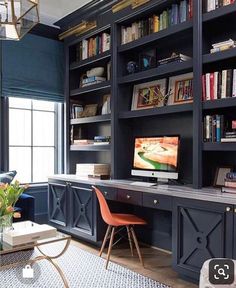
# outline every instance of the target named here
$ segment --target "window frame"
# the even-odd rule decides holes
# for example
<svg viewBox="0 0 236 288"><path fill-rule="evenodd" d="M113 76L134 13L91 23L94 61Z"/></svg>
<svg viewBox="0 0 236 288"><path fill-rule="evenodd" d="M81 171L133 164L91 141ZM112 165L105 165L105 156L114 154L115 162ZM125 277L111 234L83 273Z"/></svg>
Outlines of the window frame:
<svg viewBox="0 0 236 288"><path fill-rule="evenodd" d="M9 98L6 97L3 106L3 111L6 106L7 108L7 112L2 121L6 123L6 117L7 119L7 126L8 128L6 134L7 140L4 146L7 146L7 156L4 162L5 170L9 170L9 157L10 147L29 147L31 151L31 174L30 176L31 180L29 184L32 186L44 185L48 181L38 182L32 182L33 178L33 148L37 147L42 148L54 148L54 173L63 173L64 169L64 163L61 161L59 164L59 160L64 158L64 151L63 134L64 136L63 125L64 119L63 117L64 113L63 114L64 109L63 104L58 102L54 102L54 110L51 111L42 109L33 109L33 101L38 99L31 99L31 108L10 107L9 102ZM9 141L10 133L10 129L9 122L10 118L9 113L10 109L17 110L30 111L31 115L31 145L10 145ZM54 146L50 145L51 146L33 145L33 138L34 132L33 125L34 117L33 115L36 110L36 112L53 113L54 115ZM61 133L58 132L61 131Z"/></svg>

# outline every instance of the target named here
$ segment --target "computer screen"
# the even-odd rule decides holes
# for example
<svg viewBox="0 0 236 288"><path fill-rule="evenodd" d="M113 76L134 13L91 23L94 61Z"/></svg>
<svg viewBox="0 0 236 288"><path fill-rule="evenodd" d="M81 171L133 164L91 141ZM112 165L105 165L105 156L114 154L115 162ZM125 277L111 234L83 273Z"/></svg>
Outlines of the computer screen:
<svg viewBox="0 0 236 288"><path fill-rule="evenodd" d="M157 171L177 172L178 164L179 142L180 141L179 136L160 136L156 137L140 137L135 138L135 142L133 164L133 169Z"/></svg>

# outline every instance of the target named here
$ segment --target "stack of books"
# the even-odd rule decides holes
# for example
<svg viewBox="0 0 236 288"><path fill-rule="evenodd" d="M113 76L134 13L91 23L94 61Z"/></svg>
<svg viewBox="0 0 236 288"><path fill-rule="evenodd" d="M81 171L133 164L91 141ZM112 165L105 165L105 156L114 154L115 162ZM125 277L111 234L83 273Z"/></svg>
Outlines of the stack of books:
<svg viewBox="0 0 236 288"><path fill-rule="evenodd" d="M106 81L106 78L104 77L96 76L92 76L90 77L84 78L82 81L82 85L80 86L84 87L89 86L95 84L101 83Z"/></svg>
<svg viewBox="0 0 236 288"><path fill-rule="evenodd" d="M208 100L213 100L226 98L231 97L236 97L236 69L229 69L225 70L208 73L202 76L202 93L203 101Z"/></svg>
<svg viewBox="0 0 236 288"><path fill-rule="evenodd" d="M236 193L236 172L230 172L226 174L225 183L225 184L222 188L222 192L225 193Z"/></svg>
<svg viewBox="0 0 236 288"><path fill-rule="evenodd" d="M180 53L178 54L172 53L174 54L170 57L162 59L157 61L158 66L168 64L174 62L182 62L187 61L191 59L191 57L185 55Z"/></svg>
<svg viewBox="0 0 236 288"><path fill-rule="evenodd" d="M91 163L87 164L76 164L76 175L80 177L91 177L96 178L94 177L109 176L110 174L110 165L108 164L98 164Z"/></svg>
<svg viewBox="0 0 236 288"><path fill-rule="evenodd" d="M235 41L231 39L224 41L213 44L212 45L212 50L211 48L210 53L213 53L222 51L227 50L233 48L235 48L236 46L236 41Z"/></svg>
<svg viewBox="0 0 236 288"><path fill-rule="evenodd" d="M94 144L94 141L89 139L74 139L73 142L74 145L90 145Z"/></svg>
<svg viewBox="0 0 236 288"><path fill-rule="evenodd" d="M203 134L204 142L221 142L221 140L224 136L225 125L224 124L224 115L207 115L204 117L203 128Z"/></svg>
<svg viewBox="0 0 236 288"><path fill-rule="evenodd" d="M221 138L221 142L228 143L232 142L236 142L236 130L234 131L225 132L224 138Z"/></svg>
<svg viewBox="0 0 236 288"><path fill-rule="evenodd" d="M170 8L163 11L158 15L152 15L151 17L132 23L130 26L122 27L121 32L121 44L125 44L131 42L140 38L144 36L152 34L177 24L182 23L192 18L193 8L193 0L182 0L179 5L174 3Z"/></svg>
<svg viewBox="0 0 236 288"><path fill-rule="evenodd" d="M84 60L90 57L92 57L100 54L106 51L110 50L111 39L110 38L110 34L106 33L102 33L101 35L87 39L83 40L80 44L78 44L76 51L76 61Z"/></svg>
<svg viewBox="0 0 236 288"><path fill-rule="evenodd" d="M95 136L94 139L94 145L106 145L110 144L111 138L111 136Z"/></svg>
<svg viewBox="0 0 236 288"><path fill-rule="evenodd" d="M226 6L230 4L232 4L236 1L234 0L204 0L203 3L204 7L203 8L203 12L209 12L224 6Z"/></svg>

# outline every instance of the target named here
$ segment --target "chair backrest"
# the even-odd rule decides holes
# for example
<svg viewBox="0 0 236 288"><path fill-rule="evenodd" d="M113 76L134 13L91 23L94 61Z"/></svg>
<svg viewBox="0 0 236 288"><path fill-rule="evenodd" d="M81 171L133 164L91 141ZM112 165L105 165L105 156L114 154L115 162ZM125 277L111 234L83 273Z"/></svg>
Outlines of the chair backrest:
<svg viewBox="0 0 236 288"><path fill-rule="evenodd" d="M109 207L105 198L102 193L97 187L93 186L92 186L97 196L99 202L101 214L104 221L105 222L109 225L114 225L118 224L114 220L110 211Z"/></svg>

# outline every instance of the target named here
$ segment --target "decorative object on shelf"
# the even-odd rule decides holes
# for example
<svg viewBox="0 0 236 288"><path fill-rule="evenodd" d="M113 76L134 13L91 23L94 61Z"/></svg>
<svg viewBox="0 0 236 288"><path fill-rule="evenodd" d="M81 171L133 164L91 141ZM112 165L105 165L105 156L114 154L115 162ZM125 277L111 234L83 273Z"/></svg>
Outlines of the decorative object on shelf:
<svg viewBox="0 0 236 288"><path fill-rule="evenodd" d="M138 64L134 61L129 61L127 64L126 69L129 74L134 74L132 73L138 72Z"/></svg>
<svg viewBox="0 0 236 288"><path fill-rule="evenodd" d="M192 72L190 73L183 74L176 76L171 77L169 78L169 82L168 95L169 93L168 101L167 105L173 105L177 104L190 103L193 101L193 74Z"/></svg>
<svg viewBox="0 0 236 288"><path fill-rule="evenodd" d="M4 229L6 228L10 228L12 224L12 219L13 217L18 218L22 217L21 216L19 212L14 212L14 208L17 201L22 193L26 190L28 186L21 186L19 182L15 181L14 183L8 184L0 183L0 244L2 239Z"/></svg>
<svg viewBox="0 0 236 288"><path fill-rule="evenodd" d="M139 66L141 70L147 70L155 67L156 63L156 58L154 56L145 54L141 54L139 57L139 64L140 62Z"/></svg>
<svg viewBox="0 0 236 288"><path fill-rule="evenodd" d="M103 102L101 114L103 115L110 114L111 112L111 106L110 104L111 96L109 93L108 95L104 95L103 98Z"/></svg>
<svg viewBox="0 0 236 288"><path fill-rule="evenodd" d="M94 145L101 145L110 144L111 140L111 136L94 136Z"/></svg>
<svg viewBox="0 0 236 288"><path fill-rule="evenodd" d="M86 73L87 77L102 77L104 73L104 67L97 67L93 68L87 71Z"/></svg>
<svg viewBox="0 0 236 288"><path fill-rule="evenodd" d="M108 164L103 164L89 163L85 163L83 164L76 164L76 175L80 177L88 177L88 175L110 175L110 165Z"/></svg>
<svg viewBox="0 0 236 288"><path fill-rule="evenodd" d="M222 51L227 50L233 48L235 48L236 46L236 41L231 39L225 41L214 43L216 44L212 44L212 50L211 48L210 53L213 53Z"/></svg>
<svg viewBox="0 0 236 288"><path fill-rule="evenodd" d="M72 104L71 107L71 111L70 118L73 119L77 119L81 117L81 113L83 112L83 106L80 104Z"/></svg>
<svg viewBox="0 0 236 288"><path fill-rule="evenodd" d="M187 61L191 59L191 57L185 55L180 53L177 53L173 52L170 57L158 60L157 63L158 66L168 64L174 62L180 62Z"/></svg>
<svg viewBox="0 0 236 288"><path fill-rule="evenodd" d="M83 112L81 113L81 117L91 117L96 115L97 113L98 104L88 104L90 105L85 105Z"/></svg>
<svg viewBox="0 0 236 288"><path fill-rule="evenodd" d="M235 172L232 171L227 173L225 178L224 185L222 188L222 192L227 193L234 193L235 195L236 191L236 172Z"/></svg>
<svg viewBox="0 0 236 288"><path fill-rule="evenodd" d="M225 180L227 173L231 172L233 171L233 167L231 166L223 166L221 167L217 167L216 169L214 181L213 186L216 187L220 187L224 186L225 182Z"/></svg>
<svg viewBox="0 0 236 288"><path fill-rule="evenodd" d="M83 22L65 31L60 34L59 35L59 39L62 40L70 36L74 35L78 36L83 34L91 30L96 28L97 26L97 25L96 21L86 22L88 21L81 21Z"/></svg>
<svg viewBox="0 0 236 288"><path fill-rule="evenodd" d="M32 29L35 25L39 23L38 0L5 0L0 2L0 27L1 25L0 34L0 40L19 40Z"/></svg>
<svg viewBox="0 0 236 288"><path fill-rule="evenodd" d="M159 79L161 80L157 80L149 82L136 85L134 85L132 103L131 110L136 110L147 109L156 107L160 107L164 105L165 98L167 97L165 93L166 89L166 79Z"/></svg>
<svg viewBox="0 0 236 288"><path fill-rule="evenodd" d="M120 11L128 7L129 6L133 7L131 8L133 9L138 8L140 6L145 4L149 2L151 0L122 0L120 1L116 4L112 6L112 12L115 13Z"/></svg>

